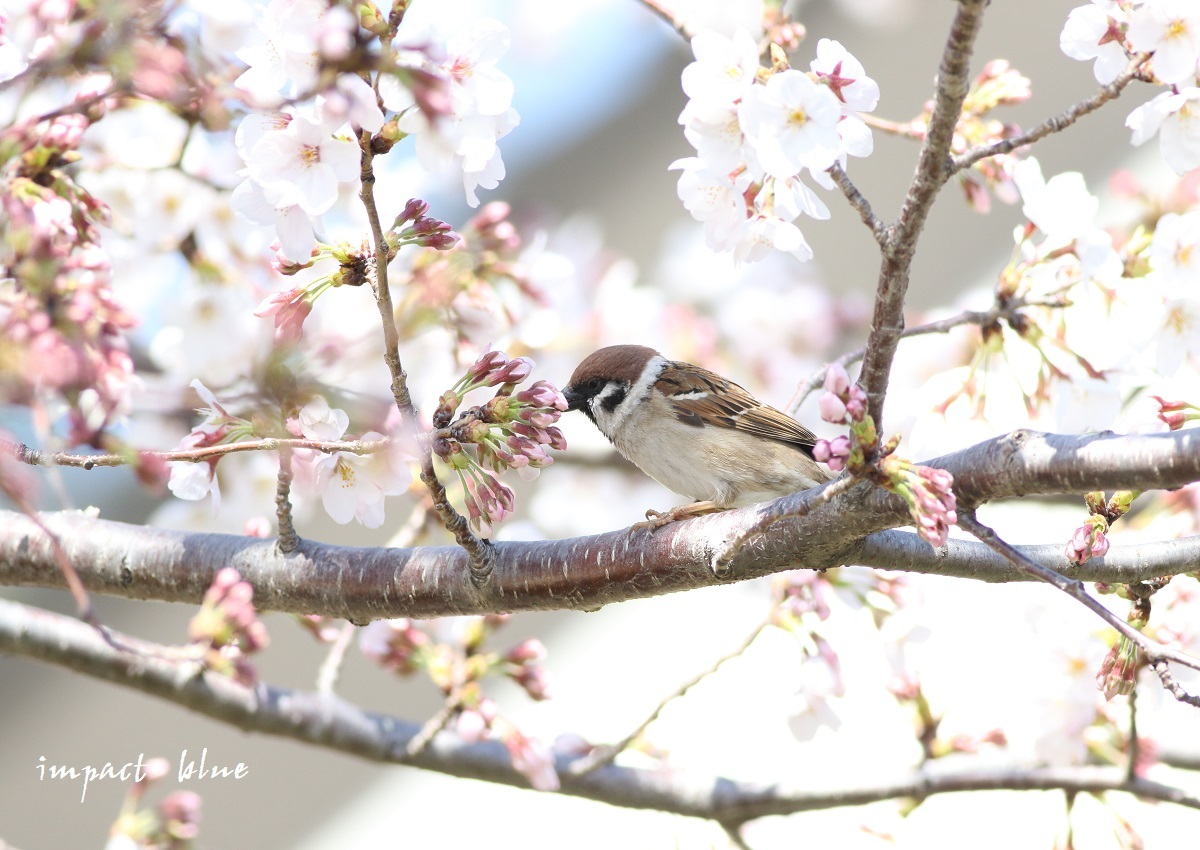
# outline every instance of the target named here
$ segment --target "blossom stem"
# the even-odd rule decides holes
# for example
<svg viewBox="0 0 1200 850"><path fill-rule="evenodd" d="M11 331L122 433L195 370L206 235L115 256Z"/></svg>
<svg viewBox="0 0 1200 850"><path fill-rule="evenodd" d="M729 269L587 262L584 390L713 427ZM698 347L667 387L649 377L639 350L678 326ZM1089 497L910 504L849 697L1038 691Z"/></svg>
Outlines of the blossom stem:
<svg viewBox="0 0 1200 850"><path fill-rule="evenodd" d="M293 478L293 470L292 465L293 453L291 448L286 446L281 448L278 454L279 464L276 495L277 541L281 553L289 554L299 550L300 539L296 532L293 521L290 499L290 489Z"/></svg>
<svg viewBox="0 0 1200 850"><path fill-rule="evenodd" d="M399 338L387 275L387 267L390 253L374 196L375 177L373 167L374 154L371 134L364 130L359 139L362 153L360 198L367 214L375 250L374 273L371 277L371 284L381 318L384 338L384 358L392 377L391 389L397 408L401 414L402 426L415 441L418 436L418 414L407 385L407 376L399 356ZM445 527L468 553L472 578L477 587L483 585L491 575L495 554L490 544L473 534L466 519L456 511L450 502L445 488L437 477L429 445L422 445L420 452L421 478L431 493L434 509Z"/></svg>

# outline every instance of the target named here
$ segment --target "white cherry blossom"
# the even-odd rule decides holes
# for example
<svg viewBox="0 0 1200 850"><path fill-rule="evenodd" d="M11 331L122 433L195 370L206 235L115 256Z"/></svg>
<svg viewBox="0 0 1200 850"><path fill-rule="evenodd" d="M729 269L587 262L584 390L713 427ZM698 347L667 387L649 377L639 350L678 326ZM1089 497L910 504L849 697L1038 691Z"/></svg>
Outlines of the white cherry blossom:
<svg viewBox="0 0 1200 850"><path fill-rule="evenodd" d="M1075 8L1069 14L1060 36L1060 48L1069 57L1081 61L1094 60L1093 73L1098 82L1105 85L1114 81L1130 60L1118 36L1118 29L1127 19L1125 11L1120 8L1114 0L1093 0L1091 5Z"/></svg>
<svg viewBox="0 0 1200 850"><path fill-rule="evenodd" d="M837 160L840 148L837 125L841 112L841 103L827 87L814 83L804 72L788 70L773 75L764 86L754 86L739 104L739 119L749 145L753 146L759 162L766 173L773 177L788 178L808 167L824 170Z"/></svg>
<svg viewBox="0 0 1200 850"><path fill-rule="evenodd" d="M275 206L297 205L310 215L318 215L330 209L337 200L339 183L350 183L359 179L360 153L357 143L331 135L331 128L324 122L295 114L284 130L264 134L250 150L247 165L248 174L267 191L277 193L273 201Z"/></svg>
<svg viewBox="0 0 1200 850"><path fill-rule="evenodd" d="M685 67L682 73L682 88L691 99L719 104L731 104L746 94L754 83L759 65L758 45L745 30L738 30L730 38L708 29L697 33L692 39L691 45L696 61Z"/></svg>
<svg viewBox="0 0 1200 850"><path fill-rule="evenodd" d="M355 519L367 528L376 528L384 523L384 497L401 493L406 489L409 478L407 471L395 469L390 461L389 451L386 450L362 456L347 452L339 452L319 457L315 463L316 480L324 508L331 518L343 525ZM364 442L384 439L382 434L368 431L360 437Z"/></svg>
<svg viewBox="0 0 1200 850"><path fill-rule="evenodd" d="M1158 79L1169 84L1175 84L1194 81L1200 56L1200 5L1193 0L1152 0L1135 9L1130 17L1127 37L1135 51L1153 51L1153 71Z"/></svg>
<svg viewBox="0 0 1200 850"><path fill-rule="evenodd" d="M1200 166L1200 87L1190 86L1181 89L1177 92L1165 91L1132 112L1126 119L1126 126L1132 130L1132 143L1137 146L1143 144L1157 133L1159 137L1160 152L1168 166L1178 174L1183 174Z"/></svg>

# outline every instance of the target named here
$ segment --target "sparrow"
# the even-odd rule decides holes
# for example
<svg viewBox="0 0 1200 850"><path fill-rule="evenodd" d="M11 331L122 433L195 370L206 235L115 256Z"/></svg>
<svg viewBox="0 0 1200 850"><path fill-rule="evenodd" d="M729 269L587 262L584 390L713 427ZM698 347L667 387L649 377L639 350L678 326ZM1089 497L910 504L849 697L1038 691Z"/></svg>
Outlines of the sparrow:
<svg viewBox="0 0 1200 850"><path fill-rule="evenodd" d="M616 345L597 350L579 363L563 392L570 410L582 410L625 458L668 489L696 501L665 512L647 511L647 522L635 525L653 529L677 520L769 500L830 481L836 476L811 457L816 435L787 415L755 398L742 387L706 369L685 362L669 360L654 349L638 345Z"/></svg>

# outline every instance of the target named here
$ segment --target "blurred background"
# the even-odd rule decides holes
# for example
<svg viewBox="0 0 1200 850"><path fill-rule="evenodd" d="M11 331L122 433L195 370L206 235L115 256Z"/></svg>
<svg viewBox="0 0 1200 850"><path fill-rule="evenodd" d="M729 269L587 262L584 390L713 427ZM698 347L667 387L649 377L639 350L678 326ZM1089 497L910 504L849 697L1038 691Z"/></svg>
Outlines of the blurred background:
<svg viewBox="0 0 1200 850"><path fill-rule="evenodd" d="M800 223L817 256L807 265L788 258L742 267L704 250L700 226L681 208L670 163L691 153L676 121L685 103L678 78L692 54L678 34L639 2L612 0L477 2L469 8L507 24L514 40L499 67L512 77L521 125L500 142L508 177L482 199L508 201L528 243L545 248L537 275L548 302L509 337L510 353L532 352L539 376L561 385L580 358L601 343L638 342L717 368L778 407L820 362L861 344L879 262L872 237L838 194L824 194L833 219ZM247 778L184 785L205 797L200 847L361 848L489 845L496 847L726 847L726 837L711 824L373 764L280 739L244 734L155 699L24 659L0 657L0 837L23 849L102 846L126 790L115 782L96 783L81 805L77 782L37 781L37 761L83 766L163 755L173 764L207 747L209 763L249 765ZM922 579L909 626L929 668L942 670L947 727L975 735L1003 725L1011 748L995 758L1050 758L1055 739L1079 740L1069 705L1096 698L1088 675L1103 653L1094 620L1043 588L977 586L950 580ZM555 699L535 704L505 681L489 691L523 730L547 740L571 731L594 741L615 741L639 723L662 698L737 646L767 616L767 582L752 582L581 613L517 615L496 638L501 647L536 634L547 646ZM650 737L679 767L759 781L847 782L901 772L915 757L910 721L882 689L851 688L837 706L838 721L804 742L807 682L792 638L771 634L665 713ZM1046 847L1063 829L1061 794L993 794L934 798L905 820L894 803L764 821L746 835L754 846L796 846L803 837L817 846ZM814 0L791 7L810 34L793 58L805 68L822 36L842 41L881 85L878 115L903 122L927 101L954 5L946 0ZM502 527L501 537L567 536L605 531L675 504L675 497L627 469L581 416L562 421L573 454L518 491L523 514ZM939 307L988 306L992 282L1012 251L1011 230L1024 221L1019 208L997 203L989 216L971 212L951 184L934 208L913 269L910 322ZM1003 56L1033 81L1033 98L1001 116L1025 127L1059 112L1096 89L1089 67L1063 56L1057 38L1074 0L1005 0L989 7L972 69ZM247 461L215 521L208 506L154 499L122 471L61 471L61 489L44 487L44 507L95 505L109 519L238 532L254 515L270 513L274 471ZM1045 174L1078 169L1104 201L1104 179L1117 167L1133 167L1153 183L1163 167L1138 161L1122 122L1148 96L1134 87L1122 100L1036 148ZM396 680L351 651L339 685L340 695L365 707L420 721L436 712L442 697L428 682ZM850 162L849 175L885 221L893 219L913 171L917 145L875 132L875 155ZM265 615L273 645L256 661L265 680L310 690L326 650L282 614ZM889 425L911 426L911 405L927 375L964 356L961 339L901 348ZM103 622L154 641L181 642L193 607L98 598ZM471 216L458 185L428 178L400 154L384 201L397 211L409 196L426 197L435 215L459 227ZM848 604L828 634L847 670L879 684L888 675L865 614ZM337 526L311 507L299 514L301 536L356 545L385 545L412 505L397 497L381 530ZM430 407L451 370L437 344L413 341L405 350L416 393ZM1024 543L1059 539L1064 522L1050 510L1016 519L1001 509L987 517ZM1179 847L1176 829L1200 827L1196 814L1156 813L1138 820L1148 847ZM1084 802L1076 819L1077 847L1115 847L1109 815ZM65 592L5 588L5 596L66 613L73 607ZM1164 736L1186 728L1187 718L1149 693L1146 710ZM140 445L172 446L190 425L178 422L178 433L148 429ZM383 388L379 372L347 373L345 386ZM939 454L950 446L916 443L909 451L917 459ZM30 426L9 410L4 426L28 436ZM193 349L182 362L198 369L210 352ZM339 319L331 303L322 321Z"/></svg>

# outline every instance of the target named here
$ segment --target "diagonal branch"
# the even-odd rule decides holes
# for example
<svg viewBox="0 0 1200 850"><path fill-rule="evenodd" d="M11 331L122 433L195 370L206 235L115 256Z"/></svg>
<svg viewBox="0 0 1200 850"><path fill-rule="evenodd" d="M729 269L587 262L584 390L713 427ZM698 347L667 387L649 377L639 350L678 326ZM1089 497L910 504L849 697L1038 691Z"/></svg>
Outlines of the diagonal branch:
<svg viewBox="0 0 1200 850"><path fill-rule="evenodd" d="M1128 65L1114 81L1100 88L1094 95L1072 106L1063 112L1028 130L990 144L975 148L954 158L952 170L956 172L970 167L981 160L989 157L1008 153L1031 144L1052 134L1063 130L1118 96L1134 79L1140 79L1143 73L1143 66L1149 57L1148 53L1134 55Z"/></svg>
<svg viewBox="0 0 1200 850"><path fill-rule="evenodd" d="M374 761L404 764L456 776L527 788L528 781L513 769L507 750L498 742L467 744L449 734L440 734L411 758L406 749L421 728L414 723L364 710L337 697L260 685L252 690L210 672L195 675L195 665L119 652L77 620L0 599L0 651L41 659L96 678L140 690L241 729L302 741ZM842 788L809 778L806 783L778 782L765 785L683 772L666 767L656 770L609 765L582 775L571 775L567 756L556 761L563 794L635 809L649 809L714 820L728 828L762 817L904 798L922 799L942 793L988 790L1060 790L1095 793L1117 791L1200 810L1200 801L1180 789L1142 778L1130 778L1118 767L967 767L928 763L918 771Z"/></svg>
<svg viewBox="0 0 1200 850"><path fill-rule="evenodd" d="M950 151L953 136L969 86L969 65L974 43L980 29L987 0L960 0L940 64L932 113L913 179L896 221L887 229L871 327L859 382L868 395L868 411L882 432L882 415L892 362L904 326L903 311L916 244L937 194L952 174Z"/></svg>

